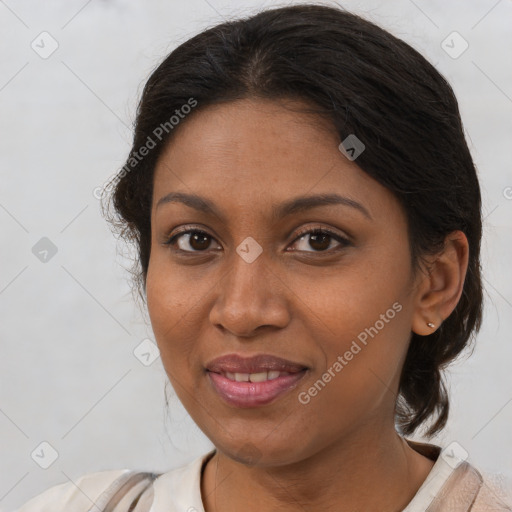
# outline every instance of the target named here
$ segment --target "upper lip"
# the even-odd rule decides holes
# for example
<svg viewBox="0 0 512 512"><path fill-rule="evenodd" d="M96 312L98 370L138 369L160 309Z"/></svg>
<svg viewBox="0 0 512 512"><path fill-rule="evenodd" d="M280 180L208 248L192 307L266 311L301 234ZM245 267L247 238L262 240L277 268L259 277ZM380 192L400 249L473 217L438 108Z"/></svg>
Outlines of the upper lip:
<svg viewBox="0 0 512 512"><path fill-rule="evenodd" d="M267 371L277 371L293 373L299 372L307 368L305 365L275 356L267 354L254 355L250 357L244 357L237 354L228 354L214 359L206 365L206 369L211 372L220 373L226 372L235 373L257 373Z"/></svg>

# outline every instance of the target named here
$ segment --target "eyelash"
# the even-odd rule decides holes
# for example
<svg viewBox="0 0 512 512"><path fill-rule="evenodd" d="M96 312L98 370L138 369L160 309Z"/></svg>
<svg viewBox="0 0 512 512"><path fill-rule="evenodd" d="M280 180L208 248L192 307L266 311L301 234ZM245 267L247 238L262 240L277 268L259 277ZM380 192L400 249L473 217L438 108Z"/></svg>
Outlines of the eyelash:
<svg viewBox="0 0 512 512"><path fill-rule="evenodd" d="M330 249L323 251L301 251L308 253L329 254L352 244L350 240L326 228L320 227L316 227L314 228L306 228L298 232L296 238L293 240L292 244L296 243L299 239L308 234L315 235L327 235L333 238L341 244L341 247ZM163 243L164 245L173 246L180 236L196 233L197 234L203 235L214 240L214 237L205 231L197 228L189 229L185 228L185 229L167 238ZM190 254L199 254L207 252L207 250L203 251L186 251L179 249L174 249L177 251Z"/></svg>

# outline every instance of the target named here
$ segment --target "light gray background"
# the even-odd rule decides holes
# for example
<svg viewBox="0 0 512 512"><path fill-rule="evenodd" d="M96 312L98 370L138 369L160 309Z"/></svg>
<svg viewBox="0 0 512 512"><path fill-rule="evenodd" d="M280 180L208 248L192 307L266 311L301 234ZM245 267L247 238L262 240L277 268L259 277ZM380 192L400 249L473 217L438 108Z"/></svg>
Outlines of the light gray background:
<svg viewBox="0 0 512 512"><path fill-rule="evenodd" d="M0 0L0 85L1 161L0 206L1 243L0 286L1 385L0 392L0 510L8 511L50 486L89 472L126 467L162 471L181 465L212 447L174 396L168 418L164 414L166 377L159 359L145 367L132 352L152 332L130 295L129 275L122 267L129 264L101 216L93 191L122 166L129 149L136 102L147 75L173 47L203 28L234 15L245 15L277 2L221 0L137 1L119 0L28 1ZM342 5L373 20L422 52L450 81L458 98L468 141L480 174L484 198L485 234L482 254L486 288L485 322L472 357L454 366L451 372L452 412L447 430L435 442L445 445L455 440L469 452L469 460L485 471L502 471L512 477L512 381L510 377L512 314L512 281L510 272L512 201L511 148L512 119L511 0L482 0L469 2L412 0L348 1ZM60 455L48 469L42 469L30 455L45 440ZM470 45L456 60L447 54L441 43L456 30ZM33 40L42 47L40 32L48 31L60 47L45 60L30 47ZM41 237L48 237L59 251L44 264L31 251ZM50 450L39 448L39 463L49 456Z"/></svg>

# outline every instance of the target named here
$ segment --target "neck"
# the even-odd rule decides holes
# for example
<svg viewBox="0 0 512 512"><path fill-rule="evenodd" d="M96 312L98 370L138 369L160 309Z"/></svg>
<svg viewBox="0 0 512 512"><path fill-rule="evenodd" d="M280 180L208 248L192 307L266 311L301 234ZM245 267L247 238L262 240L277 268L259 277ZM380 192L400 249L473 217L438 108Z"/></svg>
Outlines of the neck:
<svg viewBox="0 0 512 512"><path fill-rule="evenodd" d="M329 446L309 457L285 465L261 464L249 466L234 460L218 450L206 465L201 483L203 501L206 512L233 512L240 509L249 512L265 510L295 511L299 509L348 511L359 510L378 510L384 512L402 510L412 499L432 468L433 462L412 449L394 430L390 429L385 435L382 431L377 435L373 432L371 436L362 436Z"/></svg>

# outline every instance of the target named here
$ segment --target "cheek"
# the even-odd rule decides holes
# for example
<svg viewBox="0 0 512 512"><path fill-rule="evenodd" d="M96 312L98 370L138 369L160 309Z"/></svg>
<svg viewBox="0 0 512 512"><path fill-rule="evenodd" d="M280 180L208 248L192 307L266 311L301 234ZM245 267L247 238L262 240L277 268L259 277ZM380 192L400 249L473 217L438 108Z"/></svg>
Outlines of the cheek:
<svg viewBox="0 0 512 512"><path fill-rule="evenodd" d="M300 406L310 417L321 418L320 423L325 434L334 436L337 432L370 422L374 419L379 422L393 414L397 386L407 347L407 329L404 329L403 322L399 317L402 311L379 330L375 326L375 319L370 325L358 327L351 336L347 331L336 337L324 338L323 350L325 354L326 363L325 367L317 368L299 398Z"/></svg>
<svg viewBox="0 0 512 512"><path fill-rule="evenodd" d="M147 306L152 328L161 356L164 367L168 370L168 364L172 361L178 363L182 358L187 356L188 344L181 342L184 334L190 327L190 317L193 313L194 302L183 286L179 272L169 272L169 268L165 269L159 263L157 257L149 263L146 287ZM181 367L177 363L176 368Z"/></svg>
<svg viewBox="0 0 512 512"><path fill-rule="evenodd" d="M189 273L175 265L171 265L167 253L157 246L152 251L148 268L146 288L147 305L153 329L161 333L168 331L170 335L174 329L179 330L181 321L186 319L188 315L193 314L194 305L198 300L196 296L201 293L195 279L191 279Z"/></svg>
<svg viewBox="0 0 512 512"><path fill-rule="evenodd" d="M344 417L350 425L355 419L377 410L384 400L389 404L394 403L396 389L410 336L410 311L407 293L406 257L397 255L398 264L391 260L385 265L386 258L382 258L380 266L373 262L362 265L356 269L352 266L340 270L334 278L315 282L319 287L305 281L301 283L307 307L303 311L312 332L313 324L317 324L316 337L313 333L311 339L316 340L317 348L323 353L322 362L311 377L302 402L307 407L336 424Z"/></svg>

